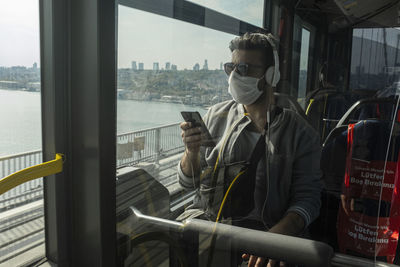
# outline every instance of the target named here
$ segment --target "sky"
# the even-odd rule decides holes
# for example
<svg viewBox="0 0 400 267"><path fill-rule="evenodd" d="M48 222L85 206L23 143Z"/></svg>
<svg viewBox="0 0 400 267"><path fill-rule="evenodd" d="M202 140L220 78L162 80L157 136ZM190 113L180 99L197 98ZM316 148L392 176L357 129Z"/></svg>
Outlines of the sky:
<svg viewBox="0 0 400 267"><path fill-rule="evenodd" d="M209 69L216 69L220 67L220 63L230 60L229 42L234 36L229 34L165 17L126 7L120 5L118 23L118 68L129 68L132 61L143 62L145 69L151 69L154 62L158 62L161 68L165 67L166 62L177 65L178 69L192 69L195 64L199 63L201 68L207 58ZM0 66L24 66L31 67L35 61L40 67L39 11L39 0L0 0ZM187 0L259 26L262 24L262 7L264 0ZM383 31L378 29L356 29L353 35L383 41ZM387 41L389 45L397 47L397 37L399 29L392 28L387 31ZM305 68L305 60L300 67Z"/></svg>
<svg viewBox="0 0 400 267"><path fill-rule="evenodd" d="M166 62L177 65L178 69L192 69L197 62L202 67L206 58L210 69L220 68L220 63L230 61L229 41L235 36L199 26L122 6L120 5L118 23L118 68L131 67L131 61L143 62L145 69L153 68L153 62L159 62L160 68L165 66ZM0 66L26 66L31 67L35 61L40 65L39 12L39 0L0 0L0 36L2 36L0 43ZM262 7L264 0L189 0L195 3L206 6L215 10L259 26L262 24Z"/></svg>
<svg viewBox="0 0 400 267"><path fill-rule="evenodd" d="M39 21L39 0L0 0L0 66L32 66L35 61L39 64L40 58Z"/></svg>

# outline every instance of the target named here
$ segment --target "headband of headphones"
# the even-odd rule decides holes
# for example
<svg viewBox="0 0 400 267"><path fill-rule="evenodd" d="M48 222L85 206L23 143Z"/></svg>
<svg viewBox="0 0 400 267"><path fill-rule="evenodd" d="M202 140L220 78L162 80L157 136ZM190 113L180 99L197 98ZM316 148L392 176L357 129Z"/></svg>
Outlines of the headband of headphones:
<svg viewBox="0 0 400 267"><path fill-rule="evenodd" d="M271 33L267 33L269 34L266 34L267 39L271 46L273 51L274 62L274 66L272 66L267 69L265 77L267 82L273 86L271 87L276 87L276 86L280 79L279 62L279 58L277 49L275 43L275 38Z"/></svg>

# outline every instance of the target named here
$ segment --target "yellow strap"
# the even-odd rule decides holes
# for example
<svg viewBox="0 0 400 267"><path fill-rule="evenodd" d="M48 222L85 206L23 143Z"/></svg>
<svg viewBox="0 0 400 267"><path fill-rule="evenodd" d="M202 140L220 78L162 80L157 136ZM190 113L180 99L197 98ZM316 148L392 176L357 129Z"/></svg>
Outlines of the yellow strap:
<svg viewBox="0 0 400 267"><path fill-rule="evenodd" d="M21 184L37 178L43 177L51 175L58 173L62 171L63 163L63 155L57 153L55 159L50 161L26 168L15 173L11 174L0 180L0 195L17 186Z"/></svg>
<svg viewBox="0 0 400 267"><path fill-rule="evenodd" d="M231 189L236 181L245 171L244 169L243 171L239 172L235 178L233 180L227 190L225 194L222 202L219 209L216 220L216 224L219 221L222 211L226 201ZM213 232L215 231L215 229L216 225L215 224Z"/></svg>
<svg viewBox="0 0 400 267"><path fill-rule="evenodd" d="M315 99L310 99L309 105L308 106L306 110L306 115L308 115L310 108L314 100Z"/></svg>

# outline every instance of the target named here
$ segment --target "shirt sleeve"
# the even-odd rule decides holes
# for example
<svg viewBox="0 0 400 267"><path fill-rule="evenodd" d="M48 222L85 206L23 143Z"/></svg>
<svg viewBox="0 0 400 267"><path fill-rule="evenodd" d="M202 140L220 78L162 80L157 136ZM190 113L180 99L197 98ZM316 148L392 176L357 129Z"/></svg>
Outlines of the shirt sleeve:
<svg viewBox="0 0 400 267"><path fill-rule="evenodd" d="M297 150L293 166L293 172L291 190L291 200L287 212L295 212L304 219L305 228L318 217L321 204L321 192L322 188L320 164L321 150L319 139L315 132L304 132L299 139Z"/></svg>
<svg viewBox="0 0 400 267"><path fill-rule="evenodd" d="M177 174L178 180L180 184L183 188L187 190L194 189L195 187L195 177L190 177L185 175L182 170L181 165L181 161L179 161L177 168Z"/></svg>

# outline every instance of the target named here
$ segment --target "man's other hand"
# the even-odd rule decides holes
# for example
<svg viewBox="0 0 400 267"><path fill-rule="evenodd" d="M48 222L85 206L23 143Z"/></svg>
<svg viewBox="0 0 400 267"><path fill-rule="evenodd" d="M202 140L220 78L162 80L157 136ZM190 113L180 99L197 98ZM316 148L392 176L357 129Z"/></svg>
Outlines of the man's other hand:
<svg viewBox="0 0 400 267"><path fill-rule="evenodd" d="M202 139L202 131L201 127L194 127L193 123L191 122L183 122L179 125L182 130L181 134L182 140L185 145L188 154L189 153L197 154L198 153L201 145Z"/></svg>
<svg viewBox="0 0 400 267"><path fill-rule="evenodd" d="M259 267L263 266L272 267L277 267L277 266L281 267L285 267L287 265L283 262L281 262L273 260L268 260L268 262L265 258L259 257L252 255L247 254L243 254L242 257L242 259L246 261L248 260L248 267Z"/></svg>

